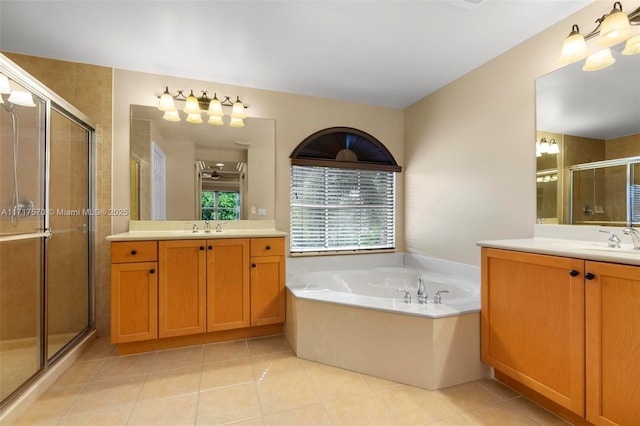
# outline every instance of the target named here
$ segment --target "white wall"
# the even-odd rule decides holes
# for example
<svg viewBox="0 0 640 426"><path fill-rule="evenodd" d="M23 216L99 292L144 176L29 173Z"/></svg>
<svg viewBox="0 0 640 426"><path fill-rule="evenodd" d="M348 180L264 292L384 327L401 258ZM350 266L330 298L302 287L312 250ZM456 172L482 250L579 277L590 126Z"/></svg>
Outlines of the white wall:
<svg viewBox="0 0 640 426"><path fill-rule="evenodd" d="M475 244L477 240L529 237L533 235L536 211L535 163L535 79L560 67L557 61L564 40L575 23L586 34L594 28L594 20L611 10L612 2L598 1L509 51L418 102L405 110L405 219L407 252L436 257L476 265L480 264L480 250ZM624 11L631 12L640 5L638 1L624 1Z"/></svg>

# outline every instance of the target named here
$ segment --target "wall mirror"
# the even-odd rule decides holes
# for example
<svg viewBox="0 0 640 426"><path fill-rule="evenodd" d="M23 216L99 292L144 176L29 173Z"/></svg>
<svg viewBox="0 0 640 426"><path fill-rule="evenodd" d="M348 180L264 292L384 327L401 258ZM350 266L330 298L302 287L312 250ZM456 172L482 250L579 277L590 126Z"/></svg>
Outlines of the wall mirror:
<svg viewBox="0 0 640 426"><path fill-rule="evenodd" d="M162 119L163 112L151 106L130 105L130 167L131 189L131 220L246 220L275 219L275 120L246 117L244 128L232 128L227 125L213 126L206 123L170 122Z"/></svg>
<svg viewBox="0 0 640 426"><path fill-rule="evenodd" d="M537 79L536 88L537 223L549 224L628 226L640 226L640 55L621 55L623 44L611 48L616 63L602 70L587 72L582 70L583 62L573 63Z"/></svg>

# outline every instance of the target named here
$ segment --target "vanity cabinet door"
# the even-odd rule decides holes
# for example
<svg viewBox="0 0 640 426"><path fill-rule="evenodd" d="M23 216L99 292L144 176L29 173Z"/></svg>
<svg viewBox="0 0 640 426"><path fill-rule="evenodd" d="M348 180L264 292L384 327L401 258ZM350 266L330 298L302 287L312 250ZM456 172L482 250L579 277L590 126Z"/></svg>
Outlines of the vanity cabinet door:
<svg viewBox="0 0 640 426"><path fill-rule="evenodd" d="M253 238L251 242L251 326L257 326L283 323L285 319L285 279L284 238Z"/></svg>
<svg viewBox="0 0 640 426"><path fill-rule="evenodd" d="M587 381L587 421L597 425L637 425L640 418L640 267L588 261L586 265L586 272L592 274L594 278L586 280L586 317L587 339L586 343Z"/></svg>
<svg viewBox="0 0 640 426"><path fill-rule="evenodd" d="M203 240L172 240L170 241L160 241L158 250L159 268L159 307L158 311L159 331L160 338L202 333L206 332L206 266L207 242Z"/></svg>
<svg viewBox="0 0 640 426"><path fill-rule="evenodd" d="M111 267L111 343L120 343L140 341L158 338L157 315L158 297L157 262L142 262L140 263L114 263Z"/></svg>
<svg viewBox="0 0 640 426"><path fill-rule="evenodd" d="M249 239L217 239L207 241L207 331L215 331L250 327L250 308Z"/></svg>
<svg viewBox="0 0 640 426"><path fill-rule="evenodd" d="M482 360L501 372L578 415L584 416L585 380L584 325L584 260L483 248L482 253L482 310L481 314Z"/></svg>

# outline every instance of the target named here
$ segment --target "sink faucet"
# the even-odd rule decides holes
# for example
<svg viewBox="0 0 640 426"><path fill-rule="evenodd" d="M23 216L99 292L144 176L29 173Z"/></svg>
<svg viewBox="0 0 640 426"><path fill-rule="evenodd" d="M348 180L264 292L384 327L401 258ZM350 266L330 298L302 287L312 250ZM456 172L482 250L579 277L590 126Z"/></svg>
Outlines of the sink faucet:
<svg viewBox="0 0 640 426"><path fill-rule="evenodd" d="M640 250L640 231L636 228L632 228L628 227L630 228L625 228L622 230L623 234L631 236L633 244L633 249L636 250Z"/></svg>
<svg viewBox="0 0 640 426"><path fill-rule="evenodd" d="M408 304L412 303L411 302L411 296L409 292L403 289L397 289L398 292L404 292L404 302Z"/></svg>
<svg viewBox="0 0 640 426"><path fill-rule="evenodd" d="M424 285L423 279L420 277L418 280L417 301L421 304L426 304L428 300L426 289Z"/></svg>
<svg viewBox="0 0 640 426"><path fill-rule="evenodd" d="M196 223L193 223L192 226L192 233L198 233L199 231L198 227Z"/></svg>
<svg viewBox="0 0 640 426"><path fill-rule="evenodd" d="M605 230L600 230L600 232L607 233L609 234L608 240L607 240L609 249L610 248L620 248L620 245L621 241L617 235L613 232L612 232Z"/></svg>
<svg viewBox="0 0 640 426"><path fill-rule="evenodd" d="M446 290L439 290L441 291L437 291L434 297L434 304L441 304L442 302L441 293L447 293L450 291Z"/></svg>
<svg viewBox="0 0 640 426"><path fill-rule="evenodd" d="M222 232L222 226L219 222L216 226L216 232Z"/></svg>
<svg viewBox="0 0 640 426"><path fill-rule="evenodd" d="M204 221L205 225L205 231L203 232L207 233L211 233L210 225L209 220L206 220Z"/></svg>

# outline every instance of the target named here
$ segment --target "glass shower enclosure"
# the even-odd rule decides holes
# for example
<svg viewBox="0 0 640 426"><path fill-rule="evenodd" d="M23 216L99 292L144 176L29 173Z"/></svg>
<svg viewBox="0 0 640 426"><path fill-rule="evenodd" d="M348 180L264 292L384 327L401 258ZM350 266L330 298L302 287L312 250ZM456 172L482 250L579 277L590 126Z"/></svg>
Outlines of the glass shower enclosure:
<svg viewBox="0 0 640 426"><path fill-rule="evenodd" d="M0 407L9 403L94 328L92 283L93 267L94 192L93 187L94 166L93 153L95 128L87 117L0 54Z"/></svg>

